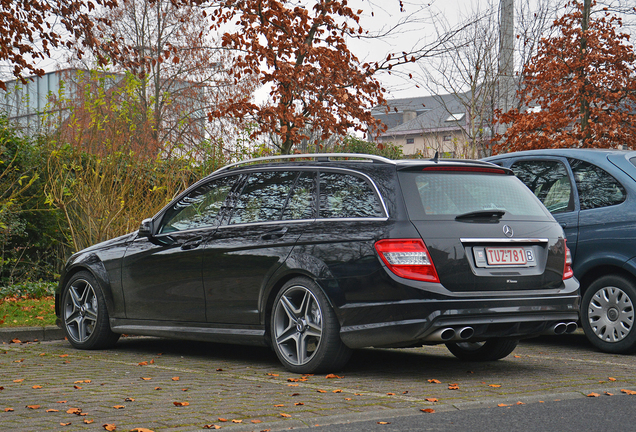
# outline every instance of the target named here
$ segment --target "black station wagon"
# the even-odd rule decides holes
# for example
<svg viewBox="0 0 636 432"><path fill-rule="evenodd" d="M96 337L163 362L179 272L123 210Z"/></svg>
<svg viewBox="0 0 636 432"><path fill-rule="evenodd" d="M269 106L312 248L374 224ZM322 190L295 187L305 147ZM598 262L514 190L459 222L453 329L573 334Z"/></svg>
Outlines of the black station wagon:
<svg viewBox="0 0 636 432"><path fill-rule="evenodd" d="M579 285L573 275L563 230L532 192L507 169L486 162L449 160L391 160L375 156L347 154L319 154L262 158L226 166L190 187L151 219L144 220L139 230L78 252L68 260L56 294L56 312L71 344L78 349L110 348L122 333L240 344L270 345L287 370L302 373L340 369L348 360L352 349L364 347L409 347L444 343L457 358L468 360L497 360L511 353L520 339L543 334L575 331L579 307Z"/></svg>

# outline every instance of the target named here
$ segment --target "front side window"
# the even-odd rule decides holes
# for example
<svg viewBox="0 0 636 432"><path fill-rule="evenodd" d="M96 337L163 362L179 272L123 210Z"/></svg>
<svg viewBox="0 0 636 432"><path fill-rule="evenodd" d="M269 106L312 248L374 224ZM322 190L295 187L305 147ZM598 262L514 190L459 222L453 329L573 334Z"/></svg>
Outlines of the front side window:
<svg viewBox="0 0 636 432"><path fill-rule="evenodd" d="M551 213L555 214L574 210L574 202L571 183L567 170L564 164L559 161L553 160L522 160L514 163L511 168L515 174L541 201Z"/></svg>
<svg viewBox="0 0 636 432"><path fill-rule="evenodd" d="M626 192L623 186L611 175L601 168L593 164L573 158L568 159L572 169L578 190L581 210L605 207L619 204L625 201L626 197Z"/></svg>
<svg viewBox="0 0 636 432"><path fill-rule="evenodd" d="M299 172L277 171L251 173L235 205L235 208L229 222L231 224L248 223L281 220L283 211L287 202L291 190L298 176Z"/></svg>
<svg viewBox="0 0 636 432"><path fill-rule="evenodd" d="M232 188L236 182L238 176L229 176L223 178L211 181L197 188L174 204L166 213L163 218L159 231L159 234L185 230L216 226L220 223L221 210L226 199Z"/></svg>
<svg viewBox="0 0 636 432"><path fill-rule="evenodd" d="M329 172L320 172L320 201L319 218L364 218L385 217L382 205L379 198L370 184L363 178L353 175L341 173Z"/></svg>

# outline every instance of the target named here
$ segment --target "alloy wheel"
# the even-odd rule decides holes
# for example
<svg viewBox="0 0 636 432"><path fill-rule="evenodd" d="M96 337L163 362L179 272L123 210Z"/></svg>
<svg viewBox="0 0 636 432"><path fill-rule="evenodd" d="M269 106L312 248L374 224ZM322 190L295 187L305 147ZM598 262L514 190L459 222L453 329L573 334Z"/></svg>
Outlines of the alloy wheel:
<svg viewBox="0 0 636 432"><path fill-rule="evenodd" d="M69 286L65 297L64 310L64 322L68 335L77 342L81 343L86 342L93 333L95 329L98 317L98 300L93 287L89 282L83 279L78 279Z"/></svg>
<svg viewBox="0 0 636 432"><path fill-rule="evenodd" d="M275 307L273 325L274 341L286 360L291 364L297 366L307 364L313 357L317 351L322 338L323 328L323 314L317 299L308 289L302 286L292 286L281 295Z"/></svg>

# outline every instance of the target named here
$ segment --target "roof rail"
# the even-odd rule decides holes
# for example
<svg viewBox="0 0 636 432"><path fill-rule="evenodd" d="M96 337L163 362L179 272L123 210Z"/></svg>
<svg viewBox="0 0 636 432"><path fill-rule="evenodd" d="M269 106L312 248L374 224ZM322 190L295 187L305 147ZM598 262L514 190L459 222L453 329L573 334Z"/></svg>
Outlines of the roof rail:
<svg viewBox="0 0 636 432"><path fill-rule="evenodd" d="M395 164L395 161L381 156L353 153L316 153L312 154L304 154L282 155L256 158L234 163L222 167L214 172L218 172L239 166L265 162L269 162L278 160L299 159L307 159L311 158L321 162L328 162L336 158L349 158L361 160L367 162L391 164Z"/></svg>

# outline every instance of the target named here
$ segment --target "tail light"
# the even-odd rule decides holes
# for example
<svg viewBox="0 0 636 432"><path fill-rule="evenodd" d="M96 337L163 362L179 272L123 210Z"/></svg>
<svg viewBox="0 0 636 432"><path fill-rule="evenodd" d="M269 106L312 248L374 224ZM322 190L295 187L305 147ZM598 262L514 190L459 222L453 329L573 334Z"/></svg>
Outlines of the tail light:
<svg viewBox="0 0 636 432"><path fill-rule="evenodd" d="M398 276L409 279L431 282L439 282L438 276L427 249L424 243L421 239L387 239L375 242L375 248L383 262L385 263L389 270Z"/></svg>
<svg viewBox="0 0 636 432"><path fill-rule="evenodd" d="M569 279L569 278L573 277L572 261L572 257L570 249L568 248L566 243L564 239L565 245L565 259L563 276L563 280Z"/></svg>

